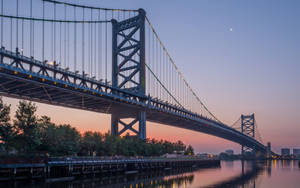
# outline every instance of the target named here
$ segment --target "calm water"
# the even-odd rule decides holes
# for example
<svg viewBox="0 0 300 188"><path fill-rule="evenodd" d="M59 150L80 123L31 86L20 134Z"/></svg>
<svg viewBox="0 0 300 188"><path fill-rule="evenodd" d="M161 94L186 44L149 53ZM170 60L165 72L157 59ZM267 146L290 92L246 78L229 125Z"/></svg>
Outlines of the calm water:
<svg viewBox="0 0 300 188"><path fill-rule="evenodd" d="M124 187L133 188L142 187L165 188L227 188L300 188L300 169L298 165L298 161L273 161L259 163L236 161L223 161L220 168L215 168L195 170L189 169L183 169L172 171L165 171L149 173L145 173L137 175L123 176L99 177L91 179L84 179L67 182L58 182L49 184L33 182L24 182L5 185L6 188L11 187L41 187L58 188L63 187L70 188L81 187L79 188L96 187Z"/></svg>

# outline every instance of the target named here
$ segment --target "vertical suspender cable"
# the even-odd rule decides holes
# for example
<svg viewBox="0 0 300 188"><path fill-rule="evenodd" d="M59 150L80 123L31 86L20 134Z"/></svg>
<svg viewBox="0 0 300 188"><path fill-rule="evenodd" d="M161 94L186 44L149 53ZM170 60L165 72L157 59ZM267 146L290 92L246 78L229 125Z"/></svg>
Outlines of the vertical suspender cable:
<svg viewBox="0 0 300 188"><path fill-rule="evenodd" d="M148 60L149 68L147 69L151 68L150 63L151 65L151 60L150 58L151 54L150 53L150 49L151 43L150 45L151 39L151 33L150 26L148 26L148 42L149 40L148 45ZM150 75L150 70L148 70L148 85L147 83L148 89L148 94L151 95L150 93L151 91L151 84L150 86L151 82Z"/></svg>
<svg viewBox="0 0 300 188"><path fill-rule="evenodd" d="M153 64L152 62L153 66L152 70L154 71L155 59L154 60L155 56L154 57L155 49L154 51L155 48L154 41L155 43L154 38L154 34L152 31L152 60ZM153 90L153 94L155 98L155 79L154 77L153 81L153 85L152 86L154 87Z"/></svg>
<svg viewBox="0 0 300 188"><path fill-rule="evenodd" d="M159 44L157 40L156 41L156 71L155 71L157 75L157 78L160 79L160 75L159 64L160 66L159 61ZM160 93L159 95L160 87L158 80L156 81L157 87L156 85L157 91L157 98L160 99Z"/></svg>
<svg viewBox="0 0 300 188"><path fill-rule="evenodd" d="M161 45L159 50L160 54L159 66L160 72L160 78L159 78L161 82L162 80L162 64L161 60L162 62L161 56L162 58L161 54L162 56L162 52ZM160 88L160 97L162 100L162 86L160 86L159 90Z"/></svg>
<svg viewBox="0 0 300 188"><path fill-rule="evenodd" d="M18 32L19 34L18 27L18 23L19 19L17 18L16 21L16 50L18 53L18 38L19 40ZM16 12L17 17L19 16L19 0L17 0L16 5L16 11L17 13Z"/></svg>
<svg viewBox="0 0 300 188"><path fill-rule="evenodd" d="M67 24L65 22L64 25L64 67L68 66L65 64L67 64L66 57L67 56L66 51L67 46L66 45L66 40L67 42L66 36L67 38L66 33L66 31L67 27L66 29ZM66 13L67 15L66 9L66 5L64 5L64 19L66 22Z"/></svg>
<svg viewBox="0 0 300 188"><path fill-rule="evenodd" d="M30 56L32 57L33 56L32 51L32 37L33 39L32 30L32 22L34 21L30 20ZM32 18L32 0L30 0L30 18Z"/></svg>
<svg viewBox="0 0 300 188"><path fill-rule="evenodd" d="M43 5L42 12L43 16L42 29L42 60L44 63L45 59L45 25L44 21L45 17L45 3L43 0Z"/></svg>
<svg viewBox="0 0 300 188"><path fill-rule="evenodd" d="M35 50L34 52L35 46L35 42L34 44L35 39L34 41L35 37L35 27L34 26L35 22L33 20L32 22L32 55L34 58L34 54Z"/></svg>
<svg viewBox="0 0 300 188"><path fill-rule="evenodd" d="M59 44L60 48L59 46L60 49L60 52L59 57L60 55L59 60L60 64L62 61L62 22L60 22L59 25L59 32L60 38L59 36L60 40L59 38L60 42Z"/></svg>
<svg viewBox="0 0 300 188"><path fill-rule="evenodd" d="M92 72L93 74L93 39L92 41L93 37L93 31L92 33L93 28L92 25L93 27L92 23L88 24L90 25L90 73L91 77L93 76ZM91 16L90 14L91 18L90 17L91 21L93 20L93 16L92 9L90 9L91 11Z"/></svg>
<svg viewBox="0 0 300 188"><path fill-rule="evenodd" d="M24 19L22 19L22 40L21 44L22 42L21 47L22 48L21 51L23 56L24 48Z"/></svg>
<svg viewBox="0 0 300 188"><path fill-rule="evenodd" d="M85 66L85 45L84 47L85 43L85 36L84 38L85 30L84 28L85 24L84 26L85 14L85 8L83 8L83 17L82 21L83 19L82 26L82 73L84 76L85 72L84 74Z"/></svg>
<svg viewBox="0 0 300 188"><path fill-rule="evenodd" d="M76 73L76 69L77 61L76 63L77 58L76 54L77 50L76 46L77 40L76 42L77 31L76 33L77 29L76 22L74 24L74 70ZM76 21L76 6L74 6L74 21Z"/></svg>
<svg viewBox="0 0 300 188"><path fill-rule="evenodd" d="M166 66L165 68L166 64L166 60L165 62L166 58L164 51L163 53L163 81L165 82L162 82L166 85L167 85L166 80ZM164 91L164 100L167 101L167 99Z"/></svg>
<svg viewBox="0 0 300 188"><path fill-rule="evenodd" d="M88 49L88 74L91 75L91 45L90 47L91 39L90 32L91 28L90 27L90 22L88 25L88 32L87 30L88 36L88 45L87 43Z"/></svg>
<svg viewBox="0 0 300 188"><path fill-rule="evenodd" d="M94 43L94 75L97 79L97 25L98 24L94 23L94 41L93 39ZM96 21L96 18L95 19Z"/></svg>
<svg viewBox="0 0 300 188"><path fill-rule="evenodd" d="M54 34L54 22L52 22L51 25L51 61L54 61L54 38L53 40Z"/></svg>
<svg viewBox="0 0 300 188"><path fill-rule="evenodd" d="M1 47L3 47L3 17L1 17ZM5 0L1 0L1 13L3 16L3 9L4 11L3 5L4 7L3 1Z"/></svg>
<svg viewBox="0 0 300 188"><path fill-rule="evenodd" d="M12 39L13 41L12 37L13 27L12 22L12 18L10 18L10 49L12 52Z"/></svg>
<svg viewBox="0 0 300 188"><path fill-rule="evenodd" d="M102 36L101 38L102 34L102 28L101 23L99 23L98 28L98 49L99 47L98 54L98 64L99 78L103 77L102 76L102 68L101 64L102 58L102 45L101 41L102 42L101 40ZM98 13L98 19L100 22L101 17L101 13L99 8Z"/></svg>
<svg viewBox="0 0 300 188"><path fill-rule="evenodd" d="M69 69L70 65L70 25L68 22L67 27L67 48L66 46L67 50L67 66Z"/></svg>
<svg viewBox="0 0 300 188"><path fill-rule="evenodd" d="M53 48L54 52L54 59L52 60L56 61L56 21L54 21L54 50ZM54 3L54 20L56 20L56 3Z"/></svg>
<svg viewBox="0 0 300 188"><path fill-rule="evenodd" d="M107 21L105 24L105 81L107 84ZM105 20L107 20L107 11L105 11Z"/></svg>

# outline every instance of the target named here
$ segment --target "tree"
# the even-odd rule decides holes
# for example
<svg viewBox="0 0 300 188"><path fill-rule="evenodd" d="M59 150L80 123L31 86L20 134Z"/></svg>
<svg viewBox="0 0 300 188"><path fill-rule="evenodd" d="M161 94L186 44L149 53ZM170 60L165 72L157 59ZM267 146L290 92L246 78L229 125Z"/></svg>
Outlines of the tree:
<svg viewBox="0 0 300 188"><path fill-rule="evenodd" d="M41 152L45 152L51 155L55 154L56 152L57 135L56 134L56 126L53 122L52 124L50 117L46 116L42 116L38 121L39 132L40 132L41 143L38 148L39 151Z"/></svg>
<svg viewBox="0 0 300 188"><path fill-rule="evenodd" d="M34 153L36 152L38 147L41 143L38 126L36 112L37 108L36 105L31 102L29 102L22 100L23 101L19 101L18 107L15 116L14 125L16 129L17 133L16 140L16 148L21 152L30 153Z"/></svg>
<svg viewBox="0 0 300 188"><path fill-rule="evenodd" d="M77 129L73 128L69 125L60 125L55 128L56 142L55 144L56 148L55 154L58 155L73 155L77 154L80 150L80 143L81 137Z"/></svg>
<svg viewBox="0 0 300 188"><path fill-rule="evenodd" d="M12 144L15 134L14 129L10 122L10 105L7 105L3 103L2 97L0 97L0 145L3 145L3 147L6 153L7 153L12 146Z"/></svg>
<svg viewBox="0 0 300 188"><path fill-rule="evenodd" d="M83 135L81 143L81 149L83 154L92 156L94 152L99 151L102 149L103 149L103 140L102 142L103 137L101 133L97 132L86 131Z"/></svg>
<svg viewBox="0 0 300 188"><path fill-rule="evenodd" d="M194 150L192 146L190 145L189 145L186 150L185 153L185 155L194 155Z"/></svg>

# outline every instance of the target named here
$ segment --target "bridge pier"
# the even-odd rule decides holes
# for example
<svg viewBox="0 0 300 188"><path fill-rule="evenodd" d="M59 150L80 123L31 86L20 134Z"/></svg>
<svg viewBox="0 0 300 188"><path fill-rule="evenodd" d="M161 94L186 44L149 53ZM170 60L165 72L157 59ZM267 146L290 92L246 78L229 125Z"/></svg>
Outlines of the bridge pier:
<svg viewBox="0 0 300 188"><path fill-rule="evenodd" d="M117 112L119 111L114 111L111 116L111 134L115 136L119 136L126 132L126 131L130 131L134 133L141 139L145 140L146 138L146 111L138 111L136 115L136 117L131 120L128 119L130 118L125 118L121 117L120 113ZM137 124L138 124L138 130L133 127L133 126ZM119 125L122 125L123 127L120 131L119 129Z"/></svg>

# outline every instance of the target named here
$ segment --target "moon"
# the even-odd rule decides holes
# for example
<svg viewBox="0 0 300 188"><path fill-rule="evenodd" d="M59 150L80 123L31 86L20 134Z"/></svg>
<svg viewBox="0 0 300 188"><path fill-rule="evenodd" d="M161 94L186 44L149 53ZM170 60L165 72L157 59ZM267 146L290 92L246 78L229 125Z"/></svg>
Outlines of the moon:
<svg viewBox="0 0 300 188"><path fill-rule="evenodd" d="M233 30L233 28L230 28L229 31L232 32Z"/></svg>

